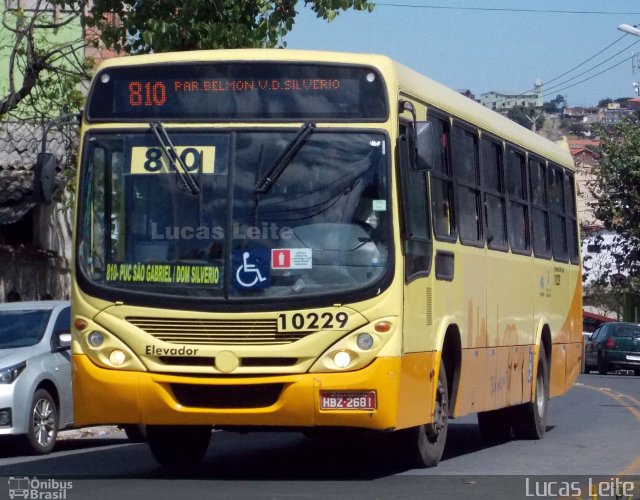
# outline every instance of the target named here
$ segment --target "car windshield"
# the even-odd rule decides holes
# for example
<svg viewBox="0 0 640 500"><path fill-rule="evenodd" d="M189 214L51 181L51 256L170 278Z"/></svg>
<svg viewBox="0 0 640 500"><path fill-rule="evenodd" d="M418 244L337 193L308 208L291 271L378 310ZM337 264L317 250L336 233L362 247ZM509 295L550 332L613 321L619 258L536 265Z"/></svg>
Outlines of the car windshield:
<svg viewBox="0 0 640 500"><path fill-rule="evenodd" d="M0 349L6 349L32 346L38 343L43 337L51 312L50 310L21 310L19 311L0 311Z"/></svg>
<svg viewBox="0 0 640 500"><path fill-rule="evenodd" d="M369 131L335 131L314 129L293 149L290 144L301 134L296 126L285 130L184 132L165 128L176 153L185 165L179 172L166 159L167 154L151 131L123 133L97 133L89 136L81 191L78 246L78 266L82 279L106 289L143 295L212 298L222 300L259 300L373 288L389 268L390 226L387 143L385 134ZM265 180L274 164L278 166L277 178ZM188 188L189 176L198 190ZM267 182L268 189L259 188Z"/></svg>

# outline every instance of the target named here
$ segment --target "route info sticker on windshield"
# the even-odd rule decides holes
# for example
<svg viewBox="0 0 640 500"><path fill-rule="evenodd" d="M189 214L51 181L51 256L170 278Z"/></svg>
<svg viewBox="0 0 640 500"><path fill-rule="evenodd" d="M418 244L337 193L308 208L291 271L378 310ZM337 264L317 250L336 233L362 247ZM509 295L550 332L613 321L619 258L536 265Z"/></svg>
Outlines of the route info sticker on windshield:
<svg viewBox="0 0 640 500"><path fill-rule="evenodd" d="M271 249L271 269L312 269L312 249L308 248L292 248L290 249Z"/></svg>

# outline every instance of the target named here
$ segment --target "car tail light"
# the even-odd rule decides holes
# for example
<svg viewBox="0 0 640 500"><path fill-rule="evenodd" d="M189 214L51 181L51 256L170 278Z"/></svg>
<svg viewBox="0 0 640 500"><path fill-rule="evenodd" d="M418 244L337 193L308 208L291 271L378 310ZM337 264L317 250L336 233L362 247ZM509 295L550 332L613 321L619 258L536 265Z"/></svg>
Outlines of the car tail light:
<svg viewBox="0 0 640 500"><path fill-rule="evenodd" d="M616 346L615 341L613 338L609 338L606 340L605 347L608 349L614 349Z"/></svg>

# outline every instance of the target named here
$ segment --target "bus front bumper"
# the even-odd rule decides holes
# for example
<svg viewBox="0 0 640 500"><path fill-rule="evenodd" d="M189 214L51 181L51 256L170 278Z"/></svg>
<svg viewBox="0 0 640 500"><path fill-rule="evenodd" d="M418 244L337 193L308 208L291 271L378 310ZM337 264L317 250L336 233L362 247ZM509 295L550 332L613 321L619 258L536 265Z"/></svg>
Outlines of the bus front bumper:
<svg viewBox="0 0 640 500"><path fill-rule="evenodd" d="M361 370L337 373L321 373L260 377L199 377L142 372L109 370L97 366L84 355L73 355L74 420L76 425L119 424L137 423L159 425L278 426L297 427L322 426L348 426L382 430L416 425L430 419L432 383L427 380L416 381L414 376L404 374L405 384L400 383L406 358L379 358ZM375 391L377 405L374 410L346 409L324 410L320 408L320 391L329 391L337 393ZM412 409L402 412L403 402ZM405 372L411 368L413 364L404 367ZM433 353L423 353L430 359Z"/></svg>

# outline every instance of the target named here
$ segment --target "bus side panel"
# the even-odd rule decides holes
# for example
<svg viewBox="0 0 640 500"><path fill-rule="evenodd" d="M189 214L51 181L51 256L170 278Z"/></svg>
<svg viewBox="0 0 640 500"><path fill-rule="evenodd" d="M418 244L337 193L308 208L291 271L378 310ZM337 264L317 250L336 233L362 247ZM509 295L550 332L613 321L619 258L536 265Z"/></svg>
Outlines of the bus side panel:
<svg viewBox="0 0 640 500"><path fill-rule="evenodd" d="M461 362L462 366L460 383L455 407L454 416L458 417L471 413L492 409L494 398L492 394L492 384L495 377L497 365L497 355L491 355L491 350L482 348L480 349L463 349Z"/></svg>
<svg viewBox="0 0 640 500"><path fill-rule="evenodd" d="M432 421L435 392L435 385L437 381L435 374L437 364L440 358L435 352L424 352L420 353L411 353L404 356L402 360L398 400L397 428L405 428L419 425Z"/></svg>
<svg viewBox="0 0 640 500"><path fill-rule="evenodd" d="M531 257L515 255L497 251L488 251L487 268L487 338L489 346L533 345L535 334L532 311L534 289L531 288L533 266Z"/></svg>
<svg viewBox="0 0 640 500"><path fill-rule="evenodd" d="M563 394L566 390L566 344L554 344L552 348L551 365L550 390L550 397L555 397Z"/></svg>

